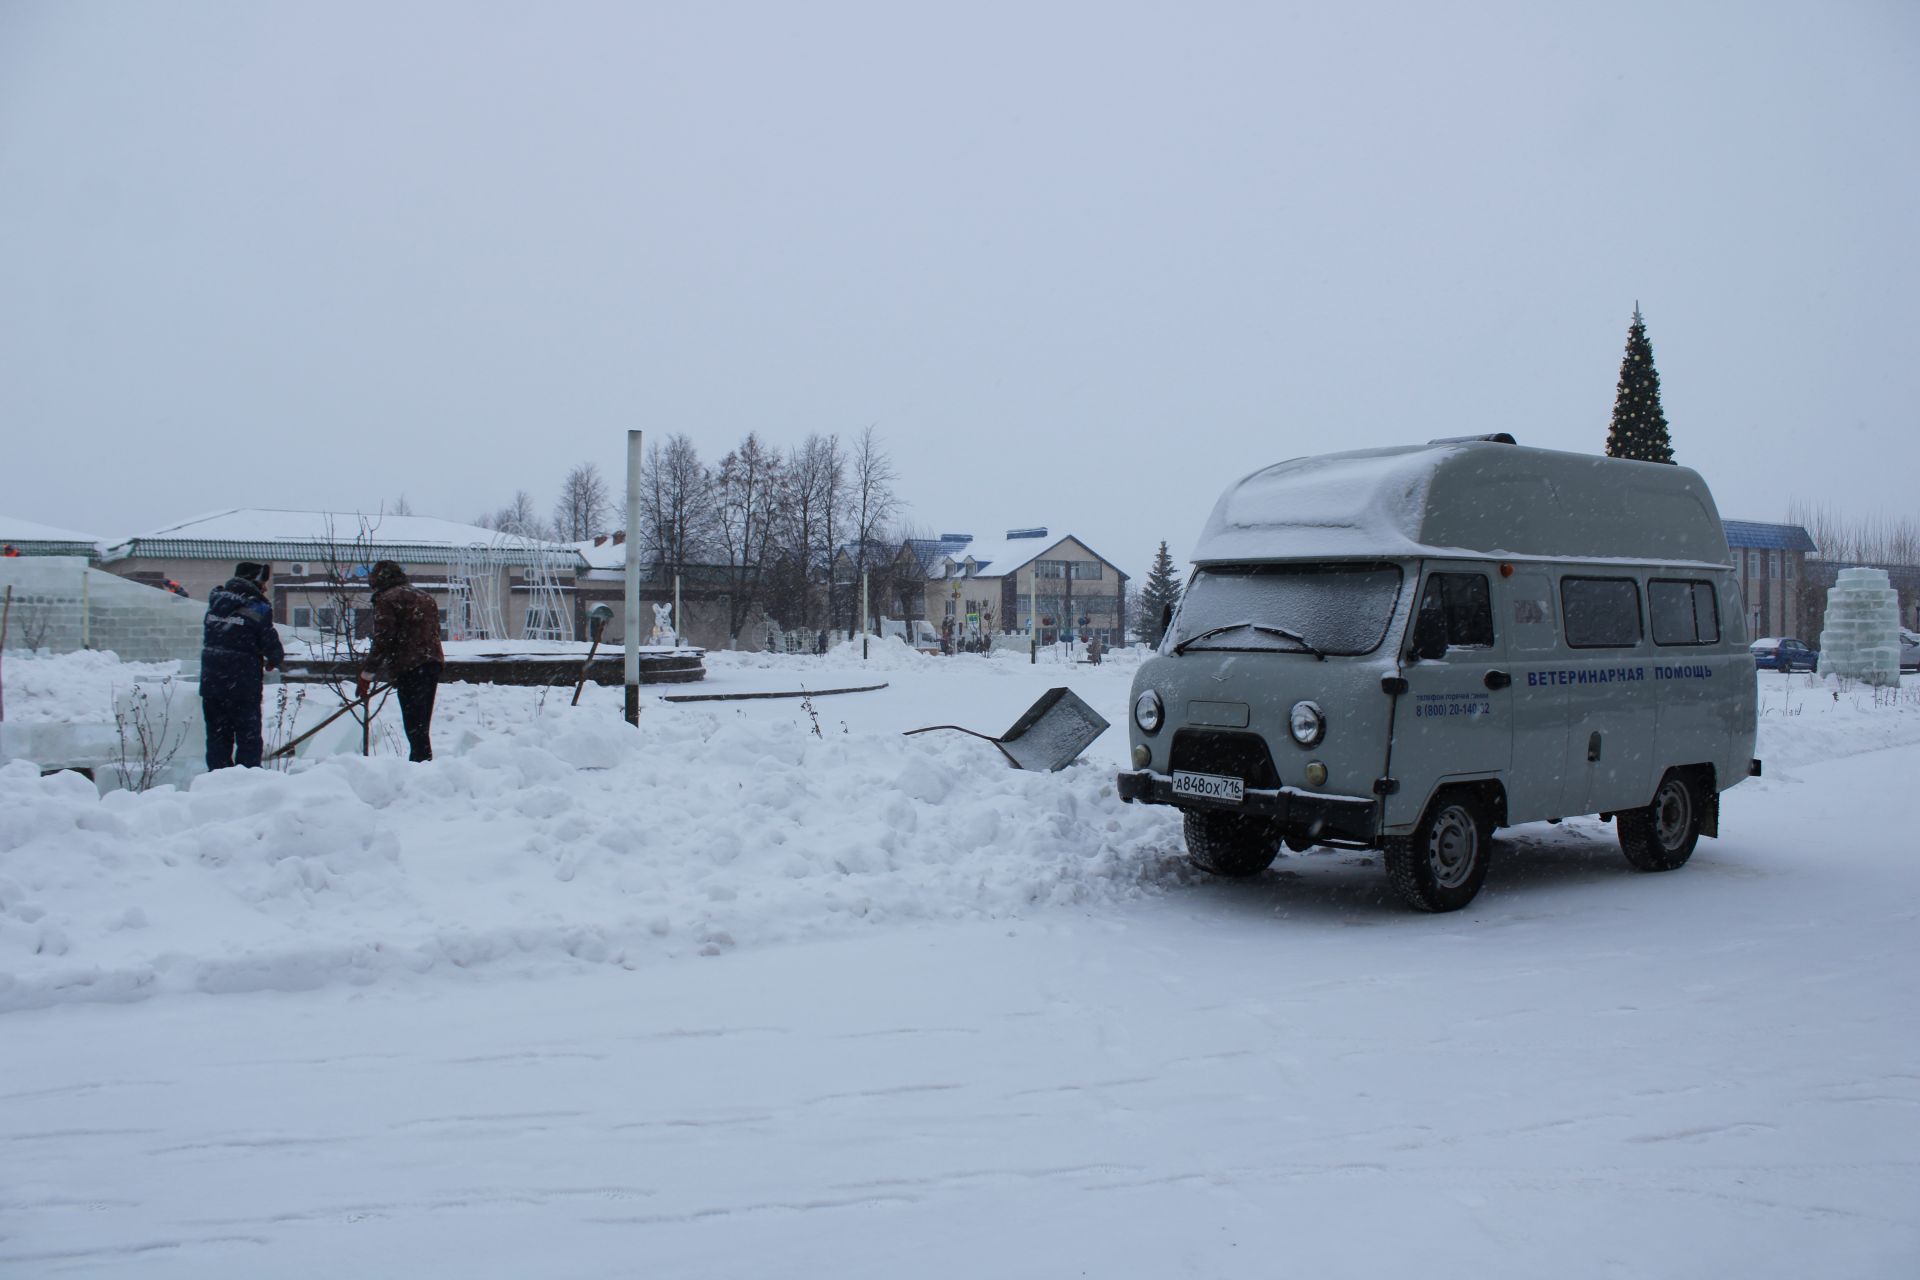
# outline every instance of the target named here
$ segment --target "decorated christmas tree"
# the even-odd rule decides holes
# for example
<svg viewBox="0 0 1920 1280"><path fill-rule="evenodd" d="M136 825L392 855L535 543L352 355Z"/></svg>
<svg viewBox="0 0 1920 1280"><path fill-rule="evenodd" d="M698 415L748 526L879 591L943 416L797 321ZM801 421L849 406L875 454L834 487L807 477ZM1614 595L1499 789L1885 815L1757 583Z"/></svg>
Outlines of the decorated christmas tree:
<svg viewBox="0 0 1920 1280"><path fill-rule="evenodd" d="M1621 368L1605 453L1610 457L1666 463L1674 462L1668 426L1661 403L1659 378L1642 316L1636 302Z"/></svg>

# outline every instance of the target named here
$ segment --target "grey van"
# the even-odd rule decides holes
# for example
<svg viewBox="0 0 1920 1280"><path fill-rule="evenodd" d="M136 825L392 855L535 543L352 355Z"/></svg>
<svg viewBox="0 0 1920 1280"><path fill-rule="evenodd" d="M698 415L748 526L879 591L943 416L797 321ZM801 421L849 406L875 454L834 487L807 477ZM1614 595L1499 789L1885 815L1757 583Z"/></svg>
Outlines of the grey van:
<svg viewBox="0 0 1920 1280"><path fill-rule="evenodd" d="M1626 860L1641 871L1681 867L1701 835L1718 836L1719 794L1760 769L1753 757L1757 689L1731 557L1712 496L1698 473L1683 467L1528 448L1498 436L1294 459L1255 472L1229 488L1212 510L1193 556L1195 568L1157 654L1141 665L1132 690L1132 768L1117 779L1123 799L1181 807L1189 856L1206 870L1229 877L1259 874L1285 845L1378 849L1400 896L1422 911L1458 910L1480 891L1497 827L1591 813L1613 818Z"/></svg>

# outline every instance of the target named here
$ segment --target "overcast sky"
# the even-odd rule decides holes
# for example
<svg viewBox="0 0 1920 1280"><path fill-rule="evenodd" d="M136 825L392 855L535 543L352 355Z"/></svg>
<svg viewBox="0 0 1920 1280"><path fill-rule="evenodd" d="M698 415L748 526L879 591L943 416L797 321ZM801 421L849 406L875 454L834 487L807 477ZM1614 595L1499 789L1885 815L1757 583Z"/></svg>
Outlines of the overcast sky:
<svg viewBox="0 0 1920 1280"><path fill-rule="evenodd" d="M1544 447L1601 450L1632 308L1645 309L1678 460L1705 472L1727 517L1782 519L1794 497L1913 517L1920 503L1920 4L876 4L0 3L0 514L115 536L228 505L365 508L404 492L421 513L466 519L524 487L548 510L569 464L593 459L620 485L625 430L689 433L712 460L752 428L777 445L875 424L895 457L917 527L991 535L1024 523L1072 531L1136 574L1162 537L1183 557L1220 488L1255 466L1307 453L1499 430Z"/></svg>

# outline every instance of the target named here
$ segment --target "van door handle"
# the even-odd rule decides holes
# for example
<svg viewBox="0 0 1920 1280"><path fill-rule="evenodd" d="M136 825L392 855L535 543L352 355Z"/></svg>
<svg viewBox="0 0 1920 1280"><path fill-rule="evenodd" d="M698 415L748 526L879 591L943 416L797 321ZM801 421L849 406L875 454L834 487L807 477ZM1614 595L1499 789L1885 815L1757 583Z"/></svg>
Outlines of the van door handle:
<svg viewBox="0 0 1920 1280"><path fill-rule="evenodd" d="M1490 690L1500 690L1509 687L1511 683L1511 677L1508 672L1497 670L1489 670L1484 677L1484 686Z"/></svg>

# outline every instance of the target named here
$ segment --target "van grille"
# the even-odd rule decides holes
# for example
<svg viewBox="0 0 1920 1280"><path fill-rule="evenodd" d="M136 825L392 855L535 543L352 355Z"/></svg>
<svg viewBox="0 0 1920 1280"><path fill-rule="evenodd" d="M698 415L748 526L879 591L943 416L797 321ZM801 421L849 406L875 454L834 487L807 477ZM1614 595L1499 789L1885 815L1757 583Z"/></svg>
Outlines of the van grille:
<svg viewBox="0 0 1920 1280"><path fill-rule="evenodd" d="M1261 789L1274 789L1281 785L1265 741L1256 734L1212 731L1180 730L1174 736L1170 755L1171 769L1231 776L1242 778L1248 786Z"/></svg>

